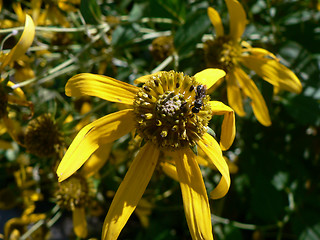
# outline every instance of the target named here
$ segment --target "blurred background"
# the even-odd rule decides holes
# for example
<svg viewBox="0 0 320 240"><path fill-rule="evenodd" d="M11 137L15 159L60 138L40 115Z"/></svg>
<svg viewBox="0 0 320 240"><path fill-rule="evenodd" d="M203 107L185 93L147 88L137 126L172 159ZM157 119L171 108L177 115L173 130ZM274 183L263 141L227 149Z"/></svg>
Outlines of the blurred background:
<svg viewBox="0 0 320 240"><path fill-rule="evenodd" d="M215 32L207 14L207 7L212 6L219 12L226 32L229 28L229 14L224 0L209 1L155 0L144 1L44 0L16 1L1 1L0 28L1 56L9 52L17 42L23 30L25 12L31 16L36 26L36 34L32 45L24 56L1 71L1 81L9 80L21 88L31 105L10 104L6 111L18 136L14 141L2 121L0 127L0 235L9 239L81 239L73 231L72 207L65 206L75 201L73 195L61 201L61 195L68 193L57 181L55 170L65 151L78 131L89 122L122 108L120 104L110 103L94 97L77 99L67 97L64 93L65 84L70 77L83 72L103 74L131 84L138 77L162 70L174 70L192 75L206 68L204 42L209 38L214 38ZM230 167L231 177L231 186L227 196L218 200L210 200L215 240L250 239L257 240L279 239L320 240L320 158L320 0L241 0L247 15L248 23L242 39L253 46L266 49L274 54L283 64L294 72L302 83L303 89L300 94L281 91L275 95L273 87L252 72L248 72L257 85L267 104L273 125L266 127L261 125L255 117L248 101L244 101L246 116L242 117L236 115L237 138L231 148L224 153ZM136 210L122 231L119 239L191 239L184 213L179 183L167 176L158 168ZM84 196L88 234L84 239L99 239L103 222L114 195L138 149L138 142L127 134L106 148L106 163L95 175L85 179ZM212 191L220 179L220 173L214 169L201 167L208 192ZM211 99L227 103L226 86L222 84L211 93ZM216 116L209 125L219 137L222 118ZM3 87L2 92L9 93L10 89Z"/></svg>

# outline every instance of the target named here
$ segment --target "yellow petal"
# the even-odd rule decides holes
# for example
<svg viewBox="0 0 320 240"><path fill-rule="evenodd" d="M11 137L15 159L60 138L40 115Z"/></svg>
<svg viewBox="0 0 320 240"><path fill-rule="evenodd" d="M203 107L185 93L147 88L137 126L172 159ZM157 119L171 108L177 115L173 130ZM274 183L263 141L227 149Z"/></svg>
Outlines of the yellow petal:
<svg viewBox="0 0 320 240"><path fill-rule="evenodd" d="M131 105L133 104L134 98L137 93L139 88L112 78L105 76L96 74L84 73L75 75L75 76L68 80L65 88L65 92L67 96L71 96L78 97L86 95L99 97L108 101L122 103L126 104Z"/></svg>
<svg viewBox="0 0 320 240"><path fill-rule="evenodd" d="M108 159L110 154L113 143L109 143L107 144L106 144L102 147L98 148L85 163L82 168L81 170L81 174L87 178L93 175L99 171L104 165Z"/></svg>
<svg viewBox="0 0 320 240"><path fill-rule="evenodd" d="M86 238L88 233L87 228L87 223L86 219L85 210L84 208L74 208L76 209L72 211L73 223L74 231L77 237L84 238Z"/></svg>
<svg viewBox="0 0 320 240"><path fill-rule="evenodd" d="M210 101L209 103L213 112L213 114L218 115L224 115L224 120L223 118L222 126L220 144L222 150L224 151L228 149L232 144L234 140L236 132L235 119L235 115L233 110L229 107L221 102L217 101Z"/></svg>
<svg viewBox="0 0 320 240"><path fill-rule="evenodd" d="M194 75L195 78L197 82L203 85L207 85L207 89L211 88L218 80L225 76L225 72L224 71L220 69L208 68Z"/></svg>
<svg viewBox="0 0 320 240"><path fill-rule="evenodd" d="M245 29L247 23L246 14L241 4L236 0L226 0L226 2L230 18L230 36L236 41L240 39Z"/></svg>
<svg viewBox="0 0 320 240"><path fill-rule="evenodd" d="M243 49L243 52L247 52L253 55L253 56L261 58L262 57L269 57L274 59L278 61L280 60L272 53L265 49L261 48L253 48L251 47L247 49Z"/></svg>
<svg viewBox="0 0 320 240"><path fill-rule="evenodd" d="M215 29L216 35L218 37L223 36L224 34L224 30L223 26L222 21L219 14L214 8L210 7L208 7L207 12L210 20Z"/></svg>
<svg viewBox="0 0 320 240"><path fill-rule="evenodd" d="M263 97L255 84L243 70L239 68L238 67L235 71L235 75L236 75L242 89L247 96L252 99L251 105L254 113L258 121L265 126L270 126L271 122L268 109Z"/></svg>
<svg viewBox="0 0 320 240"><path fill-rule="evenodd" d="M177 152L175 160L183 199L184 209L190 233L191 233L192 239L213 239L211 217L209 203L206 190L200 169L196 161L194 153L189 149L181 150Z"/></svg>
<svg viewBox="0 0 320 240"><path fill-rule="evenodd" d="M213 137L206 133L205 133L200 141L198 141L198 145L206 154L211 162L211 164L214 164L222 175L222 176L219 183L215 189L210 193L210 197L213 199L217 199L223 197L228 192L230 185L230 175L228 166L225 160L222 155L222 152L219 145Z"/></svg>
<svg viewBox="0 0 320 240"><path fill-rule="evenodd" d="M164 72L165 71L160 71L155 73L142 76L134 80L134 84L138 85L139 84L143 84L149 80L150 80L151 77L160 73Z"/></svg>
<svg viewBox="0 0 320 240"><path fill-rule="evenodd" d="M153 173L158 160L160 150L154 145L150 143L146 143L139 152L135 159L133 161L124 179L120 185L112 202L105 220L102 232L102 240L112 240L117 239L122 229L126 223L132 213L136 207L144 192L150 180Z"/></svg>
<svg viewBox="0 0 320 240"><path fill-rule="evenodd" d="M32 18L28 15L26 15L25 25L24 30L17 44L13 47L9 53L5 58L2 63L0 69L4 68L6 66L12 62L23 56L31 45L33 41L35 33L35 27Z"/></svg>
<svg viewBox="0 0 320 240"><path fill-rule="evenodd" d="M0 139L0 149L9 149L13 148L13 146L11 142L8 142Z"/></svg>
<svg viewBox="0 0 320 240"><path fill-rule="evenodd" d="M58 177L60 182L67 178L80 168L96 150L100 147L104 147L105 144L112 142L131 131L135 127L134 115L133 110L129 109L113 113L103 117L89 124L82 129L77 135L71 144L58 167L57 172Z"/></svg>
<svg viewBox="0 0 320 240"><path fill-rule="evenodd" d="M239 86L236 78L233 71L230 71L226 77L227 87L227 93L228 103L236 113L240 116L245 116L245 113L243 108L242 95L240 91L240 86Z"/></svg>
<svg viewBox="0 0 320 240"><path fill-rule="evenodd" d="M262 57L252 56L243 56L239 59L244 65L250 69L254 70L258 75L268 82L276 87L280 87L282 89L296 93L300 93L302 89L302 85L296 75L289 69L280 63L276 60Z"/></svg>
<svg viewBox="0 0 320 240"><path fill-rule="evenodd" d="M160 165L164 173L168 176L176 181L179 181L176 168L174 165L168 162L164 161L165 162L161 162Z"/></svg>

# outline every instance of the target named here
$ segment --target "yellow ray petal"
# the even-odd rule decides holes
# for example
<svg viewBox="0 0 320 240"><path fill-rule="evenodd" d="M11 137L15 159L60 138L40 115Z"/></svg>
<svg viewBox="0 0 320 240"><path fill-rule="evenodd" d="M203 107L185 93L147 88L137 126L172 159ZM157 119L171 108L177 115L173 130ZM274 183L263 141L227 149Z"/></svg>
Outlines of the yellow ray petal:
<svg viewBox="0 0 320 240"><path fill-rule="evenodd" d="M33 41L35 33L35 27L32 18L28 15L26 15L25 25L24 30L18 42L11 50L5 58L2 63L0 69L4 68L6 66L12 62L23 56L31 45Z"/></svg>
<svg viewBox="0 0 320 240"><path fill-rule="evenodd" d="M5 141L0 139L0 149L9 149L13 148L13 144L10 142Z"/></svg>
<svg viewBox="0 0 320 240"><path fill-rule="evenodd" d="M272 53L265 49L261 48L255 48L249 47L251 48L243 49L243 52L247 52L253 55L253 56L261 58L262 57L269 57L274 59L278 61L280 60Z"/></svg>
<svg viewBox="0 0 320 240"><path fill-rule="evenodd" d="M208 161L211 160L211 164L214 164L222 175L222 176L219 183L215 189L210 193L210 197L213 199L217 199L223 197L228 192L230 185L230 175L228 166L225 160L222 155L222 152L219 145L213 137L206 133L202 136L202 140L198 141L198 146L205 152L208 157Z"/></svg>
<svg viewBox="0 0 320 240"><path fill-rule="evenodd" d="M164 161L165 162L161 162L160 165L164 173L176 181L179 181L176 168L174 165L168 162Z"/></svg>
<svg viewBox="0 0 320 240"><path fill-rule="evenodd" d="M234 140L236 132L235 119L235 115L233 110L229 107L221 102L217 101L210 101L209 103L213 112L213 114L220 115L224 115L224 119L223 120L221 134L220 145L222 150L224 151L228 149L232 144Z"/></svg>
<svg viewBox="0 0 320 240"><path fill-rule="evenodd" d="M103 228L102 233L102 240L112 240L117 239L122 229L126 223L132 213L136 207L144 192L150 180L153 173L158 160L159 154L159 149L152 144L146 143L139 152L135 159L133 161L124 179L120 185L112 202L107 215L105 219Z"/></svg>
<svg viewBox="0 0 320 240"><path fill-rule="evenodd" d="M244 56L239 59L244 65L250 69L254 70L258 75L268 82L276 87L280 87L282 89L296 93L300 93L302 89L301 83L295 74L289 69L280 63L276 60L267 58L252 56Z"/></svg>
<svg viewBox="0 0 320 240"><path fill-rule="evenodd" d="M99 97L108 101L117 102L126 104L131 105L133 104L134 98L137 93L139 88L121 81L105 76L96 74L84 73L75 75L75 76L68 80L65 88L65 92L67 96L72 96L77 97L86 95Z"/></svg>
<svg viewBox="0 0 320 240"><path fill-rule="evenodd" d="M177 152L175 160L178 175L182 194L185 213L190 233L191 233L192 239L213 239L211 217L209 203L206 190L200 169L196 161L194 153L189 149L181 150Z"/></svg>
<svg viewBox="0 0 320 240"><path fill-rule="evenodd" d="M164 72L165 71L161 71L151 74L142 76L134 80L134 84L138 85L139 84L143 84L149 80L151 79L149 78L160 73Z"/></svg>
<svg viewBox="0 0 320 240"><path fill-rule="evenodd" d="M235 41L239 40L243 33L245 29L247 22L246 14L241 4L236 0L226 0L226 2L230 18L230 35Z"/></svg>
<svg viewBox="0 0 320 240"><path fill-rule="evenodd" d="M211 88L218 80L225 76L225 72L224 71L220 69L208 68L194 75L195 78L197 82L203 85L207 85L207 89Z"/></svg>
<svg viewBox="0 0 320 240"><path fill-rule="evenodd" d="M236 113L240 116L245 116L245 112L243 108L242 95L240 90L240 86L239 86L236 78L233 71L230 71L226 77L227 87L227 93L228 103Z"/></svg>
<svg viewBox="0 0 320 240"><path fill-rule="evenodd" d="M207 12L210 20L215 29L216 35L218 37L223 36L224 34L224 30L223 26L222 21L219 14L214 8L210 7L208 7Z"/></svg>
<svg viewBox="0 0 320 240"><path fill-rule="evenodd" d="M75 208L72 212L73 223L74 231L77 237L84 238L86 238L88 233L87 228L87 224L85 210L84 208Z"/></svg>
<svg viewBox="0 0 320 240"><path fill-rule="evenodd" d="M251 99L252 99L251 105L254 113L258 121L265 126L270 126L271 122L268 109L263 97L255 84L243 70L239 68L238 67L235 71L235 75L236 75L241 87L246 95Z"/></svg>
<svg viewBox="0 0 320 240"><path fill-rule="evenodd" d="M100 147L104 147L105 144L112 142L129 132L134 128L135 123L133 110L128 109L113 113L103 117L89 124L82 129L77 135L71 144L58 167L57 172L58 177L60 182L67 178L80 168L89 157Z"/></svg>
<svg viewBox="0 0 320 240"><path fill-rule="evenodd" d="M87 178L93 175L99 171L104 165L107 161L109 157L113 143L112 142L107 144L106 144L102 147L98 148L85 163L82 168L81 170L81 174Z"/></svg>

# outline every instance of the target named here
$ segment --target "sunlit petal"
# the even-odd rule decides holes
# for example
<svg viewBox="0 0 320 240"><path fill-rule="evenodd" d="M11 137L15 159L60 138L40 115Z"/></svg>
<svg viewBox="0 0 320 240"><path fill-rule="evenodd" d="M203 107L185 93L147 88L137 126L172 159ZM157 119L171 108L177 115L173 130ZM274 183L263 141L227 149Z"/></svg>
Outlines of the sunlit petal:
<svg viewBox="0 0 320 240"><path fill-rule="evenodd" d="M269 57L274 59L278 61L280 60L272 53L265 49L261 48L257 48L249 47L251 48L243 49L243 52L247 52L253 55L253 56L261 58L262 57Z"/></svg>
<svg viewBox="0 0 320 240"><path fill-rule="evenodd" d="M245 29L247 22L246 14L241 4L236 0L226 0L226 2L230 18L230 36L235 40L239 40L243 33Z"/></svg>
<svg viewBox="0 0 320 240"><path fill-rule="evenodd" d="M226 77L227 87L227 93L228 103L231 107L239 116L245 116L245 112L243 106L242 94L235 75L233 71L230 71Z"/></svg>
<svg viewBox="0 0 320 240"><path fill-rule="evenodd" d="M225 160L222 155L222 152L219 145L213 137L206 133L202 136L202 140L198 141L198 145L206 154L211 162L211 164L215 165L216 167L222 175L222 176L219 183L215 189L210 193L210 197L214 199L217 199L223 197L228 192L230 185L230 175L228 166Z"/></svg>
<svg viewBox="0 0 320 240"><path fill-rule="evenodd" d="M255 84L243 70L239 68L235 71L235 73L240 84L246 96L247 95L251 100L252 98L251 105L254 113L258 121L265 126L270 126L271 124L271 120L270 118L268 109L263 97L259 90Z"/></svg>
<svg viewBox="0 0 320 240"><path fill-rule="evenodd" d="M122 229L126 223L132 213L136 207L144 192L150 180L158 161L159 151L157 147L150 143L146 143L139 152L135 159L133 161L125 177L120 185L112 202L105 220L102 232L102 240L112 240L117 239Z"/></svg>
<svg viewBox="0 0 320 240"><path fill-rule="evenodd" d="M87 226L87 224L85 210L84 208L74 208L76 209L72 211L73 224L74 226L74 231L77 237L84 238L86 238L88 233Z"/></svg>
<svg viewBox="0 0 320 240"><path fill-rule="evenodd" d="M114 141L120 137L128 133L133 129L135 125L134 116L133 110L123 110L105 116L91 123L86 126L79 132L75 138L67 151L58 167L57 172L60 182L67 178L80 168L88 159L99 147L103 147L103 145Z"/></svg>
<svg viewBox="0 0 320 240"><path fill-rule="evenodd" d="M239 60L247 67L253 70L261 77L266 81L275 86L285 90L297 93L300 93L302 89L301 83L295 74L289 69L276 60L267 58L252 56L244 56Z"/></svg>
<svg viewBox="0 0 320 240"><path fill-rule="evenodd" d="M149 80L150 80L151 77L160 73L164 72L165 71L161 71L151 74L142 76L134 80L134 84L138 85L139 84L143 84Z"/></svg>
<svg viewBox="0 0 320 240"><path fill-rule="evenodd" d="M9 53L5 58L2 63L0 69L3 68L12 62L23 56L31 45L33 41L35 34L35 27L32 18L28 15L26 15L25 25L24 30L17 44L13 47Z"/></svg>
<svg viewBox="0 0 320 240"><path fill-rule="evenodd" d="M224 71L220 69L208 68L194 75L195 78L197 82L203 85L206 85L208 89L213 86L216 82L226 75Z"/></svg>
<svg viewBox="0 0 320 240"><path fill-rule="evenodd" d="M210 7L208 7L207 12L210 20L215 29L216 35L218 37L223 36L224 34L224 30L223 26L222 21L219 14L214 8Z"/></svg>
<svg viewBox="0 0 320 240"><path fill-rule="evenodd" d="M99 171L104 165L107 161L109 157L113 143L112 142L107 144L106 144L102 147L98 148L85 163L81 169L81 174L86 177L89 177L93 175Z"/></svg>
<svg viewBox="0 0 320 240"><path fill-rule="evenodd" d="M232 144L234 140L236 132L235 120L235 116L234 112L231 108L219 101L210 101L209 103L213 112L213 114L218 115L224 115L224 120L223 118L222 126L220 144L222 150L227 150Z"/></svg>
<svg viewBox="0 0 320 240"><path fill-rule="evenodd" d="M211 217L209 203L206 190L200 169L196 161L194 153L189 149L184 150L180 150L178 155L180 156L175 159L182 194L185 213L190 233L193 239L213 239L212 230Z"/></svg>
<svg viewBox="0 0 320 240"><path fill-rule="evenodd" d="M84 73L75 75L75 76L68 80L65 88L65 92L67 96L71 96L78 97L86 95L99 97L108 101L122 103L126 104L131 105L133 104L134 98L137 93L139 88L124 82L105 76L96 74Z"/></svg>

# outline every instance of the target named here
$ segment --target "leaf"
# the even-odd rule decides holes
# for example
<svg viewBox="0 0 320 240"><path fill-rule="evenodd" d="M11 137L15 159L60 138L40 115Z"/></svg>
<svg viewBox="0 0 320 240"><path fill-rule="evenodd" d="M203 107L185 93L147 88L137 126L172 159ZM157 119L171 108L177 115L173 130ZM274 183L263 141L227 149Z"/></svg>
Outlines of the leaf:
<svg viewBox="0 0 320 240"><path fill-rule="evenodd" d="M100 7L97 2L98 1L92 0L81 0L80 9L80 11L87 24L97 24L100 22L101 16L101 11Z"/></svg>

